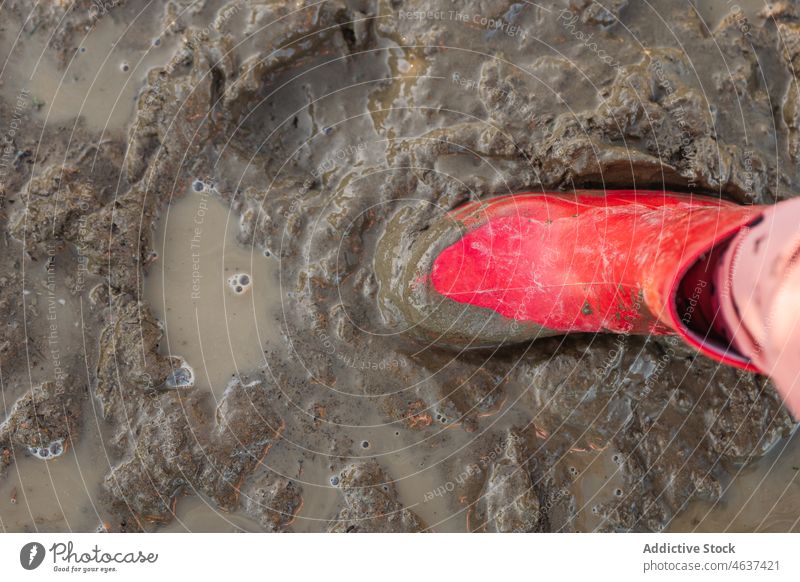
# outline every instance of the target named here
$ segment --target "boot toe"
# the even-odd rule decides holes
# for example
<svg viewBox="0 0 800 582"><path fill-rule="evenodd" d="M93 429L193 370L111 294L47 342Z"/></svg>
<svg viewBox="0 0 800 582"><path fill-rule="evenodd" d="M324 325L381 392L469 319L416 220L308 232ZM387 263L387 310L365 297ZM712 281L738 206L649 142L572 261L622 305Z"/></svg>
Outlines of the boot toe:
<svg viewBox="0 0 800 582"><path fill-rule="evenodd" d="M533 323L511 319L488 307L480 306L482 299L475 296L491 285L492 271L487 256L459 244L467 230L461 221L451 216L445 216L424 230L414 232L408 228L408 214L400 211L390 222L386 232L379 242L374 266L380 284L379 303L385 321L402 332L412 335L419 340L443 346L471 349L492 347L534 339L553 333ZM436 260L444 251L450 254L446 263ZM486 295L485 300L496 301L496 295ZM450 297L458 297L467 301L456 301ZM447 296L438 290L446 290Z"/></svg>

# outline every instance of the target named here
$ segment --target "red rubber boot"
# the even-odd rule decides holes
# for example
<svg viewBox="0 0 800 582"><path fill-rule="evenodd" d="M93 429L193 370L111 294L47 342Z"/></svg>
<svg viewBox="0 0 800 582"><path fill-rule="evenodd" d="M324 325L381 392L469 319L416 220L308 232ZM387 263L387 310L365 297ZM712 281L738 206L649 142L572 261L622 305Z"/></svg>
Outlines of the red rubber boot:
<svg viewBox="0 0 800 582"><path fill-rule="evenodd" d="M393 303L417 334L432 342L465 348L484 347L574 332L602 332L644 334L676 334L708 356L737 367L757 371L746 356L736 352L725 339L714 335L712 322L705 322L706 329L697 329L703 313L712 312L706 305L714 284L703 268L737 231L758 219L764 207L742 207L711 198L653 191L622 190L606 192L580 191L573 193L516 194L468 204L452 212L421 235L403 257L402 288L382 289L384 299Z"/></svg>

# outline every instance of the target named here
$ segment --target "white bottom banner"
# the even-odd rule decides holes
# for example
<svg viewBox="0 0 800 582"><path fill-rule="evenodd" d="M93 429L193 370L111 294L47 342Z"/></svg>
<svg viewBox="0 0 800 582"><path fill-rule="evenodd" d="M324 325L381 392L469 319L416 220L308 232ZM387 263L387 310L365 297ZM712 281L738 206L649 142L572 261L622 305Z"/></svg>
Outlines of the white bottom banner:
<svg viewBox="0 0 800 582"><path fill-rule="evenodd" d="M359 534L354 536L323 534L4 534L0 536L0 580L102 579L120 581L150 578L160 580L191 574L204 581L256 575L260 579L307 580L315 578L354 581L433 579L497 580L510 575L532 580L547 576L586 576L602 580L711 580L758 577L764 580L797 580L800 573L800 536L792 534L501 534L474 535L460 534Z"/></svg>

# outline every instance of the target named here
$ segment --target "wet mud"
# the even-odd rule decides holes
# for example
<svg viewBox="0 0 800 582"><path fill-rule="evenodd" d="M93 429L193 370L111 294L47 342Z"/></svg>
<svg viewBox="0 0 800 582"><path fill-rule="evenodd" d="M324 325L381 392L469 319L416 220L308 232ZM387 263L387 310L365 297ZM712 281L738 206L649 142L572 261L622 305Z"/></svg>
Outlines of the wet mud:
<svg viewBox="0 0 800 582"><path fill-rule="evenodd" d="M547 2L402 0L77 2L36 4L11 0L0 7L0 246L0 382L0 531L631 531L742 530L797 531L800 514L796 428L767 379L721 367L668 338L584 334L466 350L449 347L409 328L398 289L412 248L446 212L467 201L521 191L643 187L701 193L745 204L774 202L792 196L798 188L800 12L792 3L568 0Z"/></svg>

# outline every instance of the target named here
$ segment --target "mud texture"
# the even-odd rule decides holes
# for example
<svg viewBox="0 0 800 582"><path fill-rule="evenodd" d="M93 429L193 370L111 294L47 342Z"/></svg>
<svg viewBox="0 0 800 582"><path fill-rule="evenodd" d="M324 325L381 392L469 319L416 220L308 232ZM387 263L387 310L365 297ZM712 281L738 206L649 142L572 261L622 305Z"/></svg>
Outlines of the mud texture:
<svg viewBox="0 0 800 582"><path fill-rule="evenodd" d="M169 527L193 499L236 520L236 529L283 531L660 531L693 502L713 504L723 496L738 468L762 456L794 428L767 379L720 367L669 339L582 335L490 349L458 351L419 340L387 294L402 271L404 253L441 215L468 200L521 191L635 186L710 194L745 204L773 202L793 195L800 184L800 104L795 65L800 65L800 11L791 3L707 3L568 0L533 4L499 0L374 0L192 2L78 2L9 2L0 7L0 38L9 63L0 73L0 134L4 140L0 181L0 373L3 401L0 423L0 488L28 463L62 463L35 457L44 447L61 457L77 455L91 430L99 433L103 477L91 486L94 509L84 519L36 520L33 497L30 520L10 523L0 498L1 529L148 531ZM269 288L280 294L281 311L262 350L264 359L238 371L220 393L170 382L188 357L154 314L144 281L163 259L155 235L159 220L201 180L238 218L237 244L279 264ZM41 42L47 58L67 83L83 42L105 26L119 27L126 50L165 53L158 67L111 59L97 80L111 92L99 95L88 77L82 114L66 120L49 115L59 107L23 85L39 54L25 56L26 46ZM96 105L115 98L121 75L135 86L135 101L122 126L92 115ZM779 525L796 530L799 513Z"/></svg>

